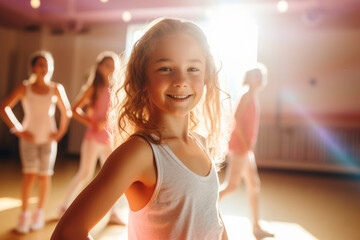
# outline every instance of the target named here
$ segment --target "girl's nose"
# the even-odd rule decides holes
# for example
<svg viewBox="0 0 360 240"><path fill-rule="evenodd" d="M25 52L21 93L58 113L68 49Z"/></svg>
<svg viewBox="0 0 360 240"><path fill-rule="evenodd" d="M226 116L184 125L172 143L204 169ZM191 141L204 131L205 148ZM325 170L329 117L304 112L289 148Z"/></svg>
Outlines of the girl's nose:
<svg viewBox="0 0 360 240"><path fill-rule="evenodd" d="M180 72L178 72L174 78L173 83L172 83L174 87L183 87L187 86L187 79L186 74L184 74Z"/></svg>

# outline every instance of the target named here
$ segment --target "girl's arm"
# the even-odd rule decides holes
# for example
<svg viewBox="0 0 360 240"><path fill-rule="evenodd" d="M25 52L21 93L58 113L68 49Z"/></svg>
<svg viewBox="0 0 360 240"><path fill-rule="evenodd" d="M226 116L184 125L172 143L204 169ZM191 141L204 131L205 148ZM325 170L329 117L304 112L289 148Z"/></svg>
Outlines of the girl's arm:
<svg viewBox="0 0 360 240"><path fill-rule="evenodd" d="M17 137L22 138L27 141L33 141L34 137L30 132L24 130L22 125L18 120L12 110L13 107L25 96L26 88L24 84L20 84L3 102L0 107L0 114L6 124L10 129L11 133L15 134Z"/></svg>
<svg viewBox="0 0 360 240"><path fill-rule="evenodd" d="M60 111L61 115L59 128L57 132L58 133L52 134L52 139L56 140L58 142L65 134L67 130L71 116L72 116L71 107L64 88L61 84L57 84L57 88L55 90L55 94L58 98L57 105Z"/></svg>
<svg viewBox="0 0 360 240"><path fill-rule="evenodd" d="M131 209L137 210L145 206L149 200L156 184L156 172L151 148L147 142L139 137L132 137L116 149L109 157L94 180L85 188L73 202L60 220L56 227L51 239L56 240L63 239L70 240L74 239L78 240L87 239L91 239L89 235L90 230L98 223L111 208L121 195L125 192ZM147 189L149 192L148 198L145 193Z"/></svg>
<svg viewBox="0 0 360 240"><path fill-rule="evenodd" d="M91 85L91 87L89 87L84 90L83 89L73 105L72 109L73 115L74 118L88 127L90 127L94 124L90 118L88 116L83 110L83 107L91 102L90 101L94 89Z"/></svg>
<svg viewBox="0 0 360 240"><path fill-rule="evenodd" d="M0 110L1 117L2 117L7 126L14 131L22 131L23 129L21 124L16 117L13 112L12 109L25 95L25 89L26 91L25 85L21 84L16 88L15 88L11 94L5 99L1 105Z"/></svg>

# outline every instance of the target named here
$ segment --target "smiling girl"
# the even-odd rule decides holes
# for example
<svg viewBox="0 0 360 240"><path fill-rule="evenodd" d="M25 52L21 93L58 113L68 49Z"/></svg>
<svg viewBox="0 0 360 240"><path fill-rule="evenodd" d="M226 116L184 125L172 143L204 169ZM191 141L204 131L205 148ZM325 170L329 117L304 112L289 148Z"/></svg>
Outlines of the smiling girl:
<svg viewBox="0 0 360 240"><path fill-rule="evenodd" d="M55 229L52 239L91 239L89 232L124 192L130 205L128 232L128 239L228 239L218 208L218 179L214 160L217 156L217 148L207 148L217 144L220 138L220 93L217 72L205 35L200 28L191 22L174 19L161 19L156 21L135 45L128 63L122 88L115 90L113 94L113 107L110 115L116 124L112 139L117 148L109 157L100 172L90 185L82 192L69 208ZM204 118L206 123L208 135L206 140L193 131ZM203 115L196 114L199 107ZM122 95L126 94L124 100L120 102ZM205 104L198 104L202 99Z"/></svg>

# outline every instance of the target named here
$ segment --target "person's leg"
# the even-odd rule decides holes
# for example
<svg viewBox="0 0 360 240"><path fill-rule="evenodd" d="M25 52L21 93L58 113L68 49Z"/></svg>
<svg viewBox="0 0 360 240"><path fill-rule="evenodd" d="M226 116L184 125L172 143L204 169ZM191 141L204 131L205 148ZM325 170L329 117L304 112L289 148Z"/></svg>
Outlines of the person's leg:
<svg viewBox="0 0 360 240"><path fill-rule="evenodd" d="M249 153L244 163L243 175L247 190L250 207L252 219L253 233L257 239L261 239L267 237L273 237L274 235L263 230L261 228L259 224L259 205L260 183L260 179L258 173L257 166L255 161L255 157L253 152L249 152Z"/></svg>
<svg viewBox="0 0 360 240"><path fill-rule="evenodd" d="M22 187L21 191L22 205L22 211L19 217L19 221L17 226L16 228L17 232L22 233L28 233L30 229L31 221L31 215L29 209L28 211L29 200L36 178L36 174L34 173L24 173L23 176Z"/></svg>
<svg viewBox="0 0 360 240"><path fill-rule="evenodd" d="M80 164L79 169L75 176L72 180L68 188L66 196L60 211L65 211L68 206L69 206L78 190L82 187L89 181L90 181L93 176L98 156L98 150L94 141L90 140L91 141L84 140L81 146L80 159Z"/></svg>
<svg viewBox="0 0 360 240"><path fill-rule="evenodd" d="M51 181L51 176L49 175L39 175L38 178L38 197L39 201L38 202L38 206L33 215L33 217L31 227L32 230L39 230L43 228L45 224L45 215L44 211L47 199L50 191Z"/></svg>
<svg viewBox="0 0 360 240"><path fill-rule="evenodd" d="M22 207L22 211L28 210L28 201L35 182L39 167L39 153L37 144L30 143L20 139L19 144L19 149L22 166L23 177L22 182L21 191Z"/></svg>
<svg viewBox="0 0 360 240"><path fill-rule="evenodd" d="M31 215L28 206L29 208L29 200L36 178L36 174L34 173L24 173L23 176L21 191L22 207L22 212L20 213L19 220L18 224L16 228L17 232L22 233L28 233L30 229L31 219L30 220Z"/></svg>
<svg viewBox="0 0 360 240"><path fill-rule="evenodd" d="M43 209L45 205L50 191L51 185L51 176L53 175L53 171L55 163L57 152L57 143L54 141L50 143L42 144L40 147L40 162L38 179L39 185L38 195L39 199L38 206L39 209Z"/></svg>
<svg viewBox="0 0 360 240"><path fill-rule="evenodd" d="M244 165L243 174L246 185L248 196L251 212L253 226L258 224L258 197L260 190L260 180L258 174L257 168L254 157L254 155L251 151L248 155L244 160Z"/></svg>
<svg viewBox="0 0 360 240"><path fill-rule="evenodd" d="M235 191L238 187L241 182L241 174L243 166L243 156L240 155L234 152L231 152L229 156L229 161L226 170L224 183L222 184L221 189L219 195L219 200L220 200L225 196Z"/></svg>
<svg viewBox="0 0 360 240"><path fill-rule="evenodd" d="M36 174L34 173L24 173L23 176L21 191L22 207L22 211L27 211L28 209L28 201L30 197L32 191L36 178Z"/></svg>
<svg viewBox="0 0 360 240"><path fill-rule="evenodd" d="M29 204L29 200L36 178L37 173L36 172L38 162L37 159L37 149L35 144L32 144L20 139L19 144L19 150L21 159L23 176L22 180L21 189L21 195L22 205L18 223L16 229L17 232L22 233L28 233L30 229L30 211L28 210Z"/></svg>
<svg viewBox="0 0 360 240"><path fill-rule="evenodd" d="M39 145L39 156L40 162L39 166L38 183L38 199L39 199L37 208L33 215L33 222L31 226L31 230L38 230L43 228L45 224L44 215L44 211L48 196L50 192L51 186L51 175L52 177L57 151L57 144L54 140L53 142Z"/></svg>
<svg viewBox="0 0 360 240"><path fill-rule="evenodd" d="M39 209L43 209L46 203L49 191L50 191L51 183L51 176L47 175L39 175L38 178L39 189L38 196L39 200L38 203L38 207Z"/></svg>

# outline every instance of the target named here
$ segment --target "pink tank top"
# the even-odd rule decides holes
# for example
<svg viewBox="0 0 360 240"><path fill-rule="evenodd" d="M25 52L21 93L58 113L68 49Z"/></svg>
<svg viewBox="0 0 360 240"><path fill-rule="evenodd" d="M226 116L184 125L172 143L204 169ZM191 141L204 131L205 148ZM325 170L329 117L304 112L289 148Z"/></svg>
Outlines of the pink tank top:
<svg viewBox="0 0 360 240"><path fill-rule="evenodd" d="M99 92L98 98L97 99L94 105L93 114L91 118L93 122L98 122L105 121L109 104L110 98L109 89L106 87L102 87ZM94 127L89 127L86 132L84 138L85 140L89 140L93 139L99 143L104 144L109 144L109 136L107 132L104 128L99 131Z"/></svg>
<svg viewBox="0 0 360 240"><path fill-rule="evenodd" d="M22 122L24 129L32 133L35 139L35 143L40 144L49 142L49 137L51 133L55 132L57 128L54 116L56 108L57 98L55 94L56 83L51 83L49 92L45 94L38 94L32 91L31 86L28 81L24 81L24 85L26 86L26 90L24 98L21 101L24 113L24 118Z"/></svg>
<svg viewBox="0 0 360 240"><path fill-rule="evenodd" d="M249 143L251 148L254 149L257 138L258 131L259 125L259 108L258 104L253 97L250 102L246 105L244 110L241 113L238 108L235 114L235 118L236 122L230 138L229 145L229 150L234 152L238 152L243 153L244 147L235 130L236 124L241 124L241 129L243 130L243 134L247 143Z"/></svg>

